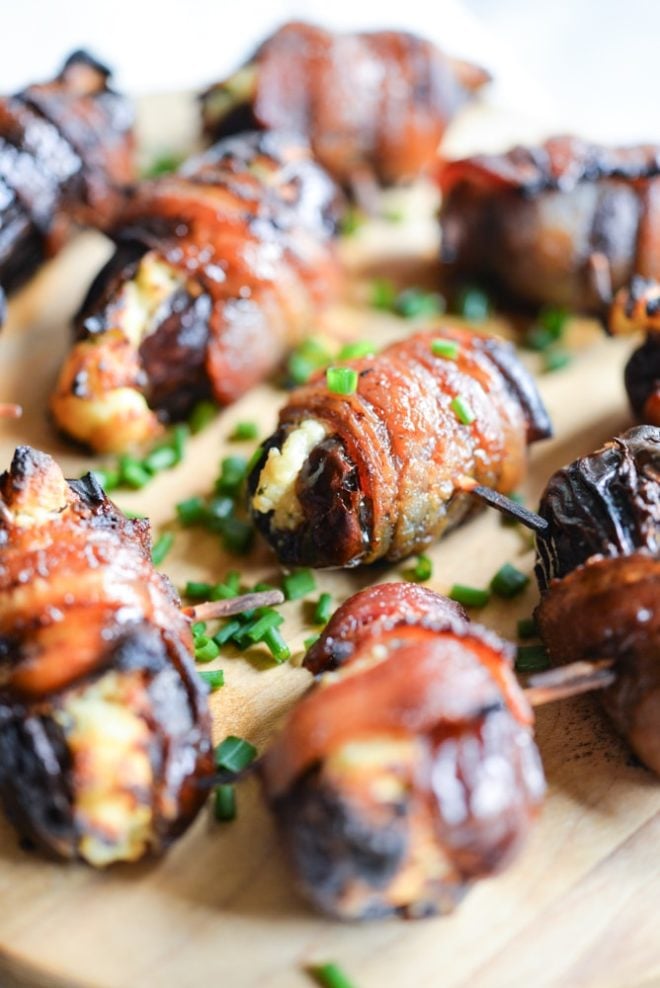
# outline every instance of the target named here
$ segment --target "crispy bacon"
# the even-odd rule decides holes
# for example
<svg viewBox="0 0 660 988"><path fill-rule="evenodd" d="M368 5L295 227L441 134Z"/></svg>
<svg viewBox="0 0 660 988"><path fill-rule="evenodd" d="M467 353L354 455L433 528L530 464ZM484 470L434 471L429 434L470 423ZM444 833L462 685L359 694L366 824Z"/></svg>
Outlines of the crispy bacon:
<svg viewBox="0 0 660 988"><path fill-rule="evenodd" d="M358 34L335 34L307 23L291 22L278 29L233 76L213 86L201 96L204 130L213 139L253 128L293 131L307 136L316 159L341 183L348 186L368 177L385 184L409 180L428 169L435 158L439 142L453 117L491 77L482 68L446 55L427 40L402 32L387 31Z"/></svg>
<svg viewBox="0 0 660 988"><path fill-rule="evenodd" d="M43 850L64 858L81 858L98 867L160 851L185 830L201 807L206 792L198 785L213 772L209 714L204 687L193 665L191 631L170 581L152 568L149 522L125 518L91 477L67 483L52 458L28 447L18 447L9 471L0 477L0 797L20 834Z"/></svg>
<svg viewBox="0 0 660 988"><path fill-rule="evenodd" d="M660 147L651 145L623 148L606 148L565 136L552 138L539 147L515 147L506 154L477 156L451 162L439 168L439 183L444 197L440 217L442 230L442 259L450 275L457 279L474 278L498 291L507 301L528 306L557 305L584 312L604 312L614 293L636 274L646 277L660 277Z"/></svg>
<svg viewBox="0 0 660 988"><path fill-rule="evenodd" d="M428 591L417 593L407 585L390 584L368 589L345 603L306 664L319 669L318 655L330 656L339 644L343 659L339 671L325 675L297 705L260 765L263 782L301 890L321 910L346 920L397 913L415 917L452 909L472 882L502 868L520 846L539 807L544 788L543 774L531 731L532 715L512 672L512 649L491 633L469 623L452 602Z"/></svg>
<svg viewBox="0 0 660 988"><path fill-rule="evenodd" d="M293 392L280 415L279 429L265 444L249 480L253 517L283 563L317 566L352 566L381 559L396 560L418 551L465 518L474 503L460 487L461 477L470 476L505 493L514 489L525 472L527 444L550 434L550 424L532 379L519 362L513 347L503 341L441 325L392 345L373 357L348 362L359 373L356 393L344 396L330 392L323 375ZM297 463L287 485L274 497L271 476L286 461L302 430L321 436ZM434 355L432 344L437 338L457 344L456 360ZM468 424L462 421L454 399L461 399L475 419Z"/></svg>
<svg viewBox="0 0 660 988"><path fill-rule="evenodd" d="M161 418L183 418L198 399L212 395L221 404L231 402L269 374L339 289L339 268L331 240L338 201L335 186L311 160L304 142L286 135L254 134L222 142L175 173L139 184L116 226L117 252L95 280L76 320L78 340L64 365L52 403L54 417L63 431L98 450L123 450L159 432Z"/></svg>

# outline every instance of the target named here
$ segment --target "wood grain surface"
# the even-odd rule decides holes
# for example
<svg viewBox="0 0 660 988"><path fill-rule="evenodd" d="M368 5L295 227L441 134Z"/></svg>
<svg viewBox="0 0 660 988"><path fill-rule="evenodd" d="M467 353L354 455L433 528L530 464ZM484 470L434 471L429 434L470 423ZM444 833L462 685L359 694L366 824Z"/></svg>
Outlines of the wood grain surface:
<svg viewBox="0 0 660 988"><path fill-rule="evenodd" d="M50 863L21 850L9 825L0 822L0 985L105 988L302 988L310 983L303 966L329 960L337 961L360 988L501 988L555 986L599 988L660 984L660 940L656 925L659 900L660 790L657 780L635 764L590 697L542 708L538 715L538 739L550 788L540 821L526 849L508 871L475 887L452 917L415 922L387 921L349 927L312 914L293 890L270 818L252 780L240 787L238 820L220 826L204 811L193 828L163 860L96 872L86 867ZM69 476L77 476L94 461L71 450L54 432L46 413L48 395L69 340L68 323L92 275L110 251L102 237L83 235L11 302L9 320L0 337L0 399L25 405L23 420L0 423L0 466L6 466L16 443L29 443L56 454ZM567 369L539 378L554 423L557 437L534 448L526 494L533 505L550 472L630 424L620 377L629 343L604 340L596 325L574 322L568 336L575 358ZM219 580L237 560L223 555L214 536L179 529L173 521L176 501L210 489L222 454L251 452L254 444L226 442L236 420L254 419L263 438L273 426L284 393L266 385L248 394L190 442L184 462L139 493L116 495L121 507L150 514L156 529L175 532L174 548L163 566L179 587L188 579ZM342 338L371 336L381 342L411 331L412 324L369 309L365 302L373 274L393 274L407 284L433 283L437 237L428 196L420 191L406 197L406 223L377 222L345 242L341 249L353 273L349 298L326 316L317 329ZM311 632L309 601L284 604L284 636L295 652L292 662L275 668L259 647L242 655L229 651L210 666L224 668L226 685L212 697L216 740L235 732L263 747L280 717L309 685L309 675L299 667L303 639ZM508 560L530 573L533 558L528 539L486 513L433 548L433 588L445 592L454 581L481 586ZM162 97L144 113L150 150L184 144L191 129L191 103ZM336 604L367 583L400 578L403 565L353 573L319 573L317 592L328 590ZM523 596L505 604L492 603L478 615L483 623L513 638L517 619L530 615L536 596L532 583ZM246 582L277 578L277 566L262 544L240 566ZM472 117L467 133L476 147L493 133L493 117ZM498 321L492 328L507 334L507 324ZM538 370L538 357L525 357Z"/></svg>

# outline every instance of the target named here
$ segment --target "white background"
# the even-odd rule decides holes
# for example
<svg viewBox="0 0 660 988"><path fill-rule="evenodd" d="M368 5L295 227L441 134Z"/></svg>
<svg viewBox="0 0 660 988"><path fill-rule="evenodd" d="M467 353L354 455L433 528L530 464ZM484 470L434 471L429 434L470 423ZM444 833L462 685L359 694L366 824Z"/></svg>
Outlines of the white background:
<svg viewBox="0 0 660 988"><path fill-rule="evenodd" d="M501 105L541 117L555 127L610 141L660 140L660 0L425 0L361 0L308 0L304 3L279 0L56 0L4 0L0 44L0 91L6 92L53 72L68 51L85 45L116 69L118 86L135 93L199 88L230 70L276 25L294 16L339 28L403 27L428 35L452 52L473 57L495 72L498 82L492 97Z"/></svg>

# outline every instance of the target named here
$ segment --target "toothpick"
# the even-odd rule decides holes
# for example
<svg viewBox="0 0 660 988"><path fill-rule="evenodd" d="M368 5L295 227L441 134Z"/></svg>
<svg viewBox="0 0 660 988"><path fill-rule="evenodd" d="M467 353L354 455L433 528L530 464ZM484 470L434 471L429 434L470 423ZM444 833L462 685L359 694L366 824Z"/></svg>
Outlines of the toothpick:
<svg viewBox="0 0 660 988"><path fill-rule="evenodd" d="M279 590L265 591L245 594L230 598L207 602L183 608L182 612L190 621L203 621L235 615L259 607L277 606L283 603L285 599L283 593Z"/></svg>
<svg viewBox="0 0 660 988"><path fill-rule="evenodd" d="M525 690L525 695L532 706L538 706L610 686L617 679L613 668L615 659L604 659L592 662L580 661L530 677L528 686Z"/></svg>

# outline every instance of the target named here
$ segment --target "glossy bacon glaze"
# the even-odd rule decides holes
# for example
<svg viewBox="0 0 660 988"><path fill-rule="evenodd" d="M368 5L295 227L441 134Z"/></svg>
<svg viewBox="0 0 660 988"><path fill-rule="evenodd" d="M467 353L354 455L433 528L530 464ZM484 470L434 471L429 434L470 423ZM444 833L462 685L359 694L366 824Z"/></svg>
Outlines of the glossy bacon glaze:
<svg viewBox="0 0 660 988"><path fill-rule="evenodd" d="M347 362L358 371L358 389L353 395L340 395L329 392L324 374L293 392L280 415L279 429L265 444L249 480L254 520L284 563L317 566L352 566L381 559L396 560L421 549L467 516L474 502L458 488L461 477L470 476L505 493L515 488L525 472L527 443L550 435L550 424L532 379L522 367L510 343L444 326L412 336L372 357ZM325 436L308 454L293 482L298 518L286 527L276 524L274 512L258 509L270 460L279 457L287 438L303 423L311 420L324 426ZM431 344L437 337L458 343L458 357L454 360L433 355ZM471 425L462 424L450 403L459 395L468 403L476 418Z"/></svg>
<svg viewBox="0 0 660 988"><path fill-rule="evenodd" d="M626 389L631 407L638 420L653 425L660 425L660 284L657 280L637 277L632 279L629 287L620 289L609 311L608 330L615 335L642 331L646 333L646 340L633 354L626 365L624 377Z"/></svg>
<svg viewBox="0 0 660 988"><path fill-rule="evenodd" d="M559 664L580 660L614 658L616 682L601 694L605 708L616 726L642 760L660 774L660 610L660 429L644 425L629 431L588 456L579 459L552 477L541 500L540 514L550 523L547 531L537 537L537 575L543 598L537 610L538 625L553 660Z"/></svg>
<svg viewBox="0 0 660 988"><path fill-rule="evenodd" d="M334 34L313 25L295 22L286 24L265 41L247 64L229 79L215 85L201 97L205 132L213 139L251 128L293 131L307 136L316 159L344 186L368 175L384 185L415 178L432 164L445 129L460 108L490 79L487 73L475 66L447 56L430 42L407 33L387 31L361 34Z"/></svg>
<svg viewBox="0 0 660 988"><path fill-rule="evenodd" d="M544 789L543 773L531 730L532 715L512 673L512 650L492 634L470 623L455 605L441 596L402 584L389 584L365 590L345 603L305 664L320 672L319 655L333 653L325 649L326 637L339 641L343 657L339 671L325 674L294 710L261 763L263 783L301 890L321 910L342 919L361 919L395 913L415 917L450 911L473 882L502 868L520 846L539 807ZM370 633L367 614L374 615Z"/></svg>
<svg viewBox="0 0 660 988"><path fill-rule="evenodd" d="M442 259L449 273L457 278L475 278L499 292L508 301L534 306L557 305L580 311L603 312L615 292L635 275L660 277L660 147L651 145L610 149L586 143L574 137L556 137L537 147L516 147L504 155L481 155L448 163L438 174L443 197L440 219L442 230Z"/></svg>
<svg viewBox="0 0 660 988"><path fill-rule="evenodd" d="M55 253L78 224L106 228L112 221L123 199L123 187L134 180L133 114L127 100L108 87L109 71L84 52L76 52L69 57L58 76L50 82L32 85L17 94L0 100L0 284L7 292L29 277L45 257Z"/></svg>
<svg viewBox="0 0 660 988"><path fill-rule="evenodd" d="M65 432L99 450L122 450L159 432L161 418L183 417L199 398L212 395L221 405L233 401L275 369L285 352L309 327L323 306L338 294L340 275L332 241L338 201L336 188L323 171L310 160L307 148L298 138L256 133L222 142L175 173L139 184L116 227L117 252L95 280L76 320L78 340L65 364L51 405L56 421ZM165 280L148 316L133 330L126 325L127 292L146 279L145 297L151 305L155 291L147 282L155 274Z"/></svg>
<svg viewBox="0 0 660 988"><path fill-rule="evenodd" d="M0 795L19 834L46 851L64 858L81 858L97 867L161 851L186 829L201 807L206 791L198 784L214 771L206 690L193 667L191 634L170 581L152 568L149 522L125 519L90 476L68 483L51 457L22 446L16 451L10 470L0 477Z"/></svg>

